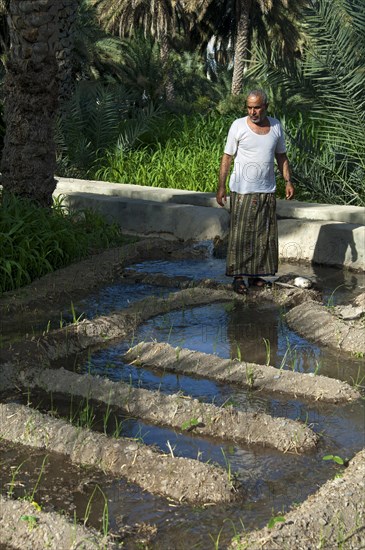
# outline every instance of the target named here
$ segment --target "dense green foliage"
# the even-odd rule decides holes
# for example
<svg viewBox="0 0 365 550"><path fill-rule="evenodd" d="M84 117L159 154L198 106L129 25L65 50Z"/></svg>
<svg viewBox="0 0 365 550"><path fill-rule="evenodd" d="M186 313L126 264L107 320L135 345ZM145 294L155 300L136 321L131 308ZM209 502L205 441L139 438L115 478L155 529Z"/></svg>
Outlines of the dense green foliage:
<svg viewBox="0 0 365 550"><path fill-rule="evenodd" d="M68 104L62 106L56 129L58 175L209 192L215 192L220 160L229 126L234 119L245 114L244 95L250 89L263 86L270 94L270 114L281 119L286 132L286 140L298 199L339 204L365 205L365 7L363 0L315 0L307 2L300 18L288 12L293 27L291 47L286 27L277 32L282 15L271 10L263 12L262 23L253 22L249 72L245 73L242 95L231 96L232 56L229 48L231 27L219 26L215 13L207 11L207 20L197 17L188 34L179 27L171 34L169 64L161 58L161 44L148 33L120 39L103 28L93 7L94 0L83 0L80 4L74 59L75 93ZM123 242L116 226L109 226L97 215L87 211L77 215L67 213L61 205L55 205L51 213L31 203L5 195L2 200L0 226L0 291L17 288L46 273L87 255L91 250ZM5 60L9 40L5 5L0 9L1 21L0 32L1 58ZM206 44L214 32L218 39L214 52L204 56L196 46ZM175 100L165 103L166 70L173 79ZM5 131L0 105L0 147ZM283 188L279 177L278 194L282 196ZM264 30L269 40L258 40ZM192 1L189 18L194 17ZM286 32L285 41L281 40L282 32ZM184 25L193 21L184 18Z"/></svg>
<svg viewBox="0 0 365 550"><path fill-rule="evenodd" d="M125 152L117 147L109 151L101 162L101 166L95 173L95 177L102 180L118 182L126 182L135 184L195 190L196 191L215 191L217 183L217 173L227 130L231 121L230 117L205 116L198 115L194 116L183 116L170 118L169 129L169 134L163 142L157 140L151 144L142 146L136 150Z"/></svg>
<svg viewBox="0 0 365 550"><path fill-rule="evenodd" d="M108 225L101 216L89 210L76 213L68 213L61 203L56 203L52 210L40 207L32 202L9 195L3 194L0 215L0 292L18 288L30 282L39 277L87 256L93 251L113 245L120 245L126 242L116 225Z"/></svg>
<svg viewBox="0 0 365 550"><path fill-rule="evenodd" d="M124 85L103 86L96 82L84 83L78 86L76 93L59 125L59 174L107 181L215 192L220 159L228 129L235 117L245 115L244 95L250 88L260 86L268 90L270 97L270 114L279 117L284 125L289 156L299 199L329 203L365 205L365 101L363 95L365 84L365 7L361 0L341 0L331 3L327 0L309 3L303 15L302 31L306 37L299 56L283 56L280 48L273 43L268 50L257 45L241 96L231 96L224 73L209 81L204 74L204 67L196 55L186 52L175 59L173 72L177 75L175 91L179 93L174 105L165 105L161 93L161 65L153 42L138 36L131 42L125 41L122 49L125 56Z"/></svg>
<svg viewBox="0 0 365 550"><path fill-rule="evenodd" d="M305 12L303 25L309 38L300 59L287 58L283 59L277 51L258 50L256 61L250 75L260 80L264 86L268 85L277 90L284 90L287 97L296 99L295 107L288 116L284 102L278 111L286 116L286 125L291 159L297 180L306 192L309 199L322 202L365 206L365 49L365 3L361 0L338 0L334 2L320 0L311 3Z"/></svg>

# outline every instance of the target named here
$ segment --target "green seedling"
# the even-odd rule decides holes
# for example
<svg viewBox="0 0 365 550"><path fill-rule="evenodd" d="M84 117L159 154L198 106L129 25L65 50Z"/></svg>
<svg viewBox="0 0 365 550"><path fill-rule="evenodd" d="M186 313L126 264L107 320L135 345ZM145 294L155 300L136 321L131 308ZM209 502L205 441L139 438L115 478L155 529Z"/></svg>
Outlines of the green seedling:
<svg viewBox="0 0 365 550"><path fill-rule="evenodd" d="M338 285L332 292L329 297L327 301L327 303L326 307L329 308L333 308L334 306L334 296L337 290L343 286L345 286L343 282L342 284Z"/></svg>
<svg viewBox="0 0 365 550"><path fill-rule="evenodd" d="M115 422L115 427L113 435L114 438L117 439L119 438L121 433L122 433L123 422L122 420L118 420L117 416L114 416Z"/></svg>
<svg viewBox="0 0 365 550"><path fill-rule="evenodd" d="M84 406L79 415L78 424L81 427L86 427L91 429L92 425L94 424L95 418L94 410L93 406L89 404L89 400L87 397L85 406Z"/></svg>
<svg viewBox="0 0 365 550"><path fill-rule="evenodd" d="M233 476L232 472L231 465L223 448L221 448L221 451L225 462L228 479L229 483L232 483L233 481Z"/></svg>
<svg viewBox="0 0 365 550"><path fill-rule="evenodd" d="M221 406L221 408L226 408L237 405L239 403L231 397L229 397Z"/></svg>
<svg viewBox="0 0 365 550"><path fill-rule="evenodd" d="M322 366L321 362L320 362L316 360L316 366L314 371L314 375L318 375L319 372L322 367Z"/></svg>
<svg viewBox="0 0 365 550"><path fill-rule="evenodd" d="M346 467L348 464L348 460L347 458L343 459L343 458L337 455L334 455L330 454L323 457L322 456L322 460L327 461L332 461L337 464Z"/></svg>
<svg viewBox="0 0 365 550"><path fill-rule="evenodd" d="M110 396L109 394L109 399L108 401L106 410L103 416L103 430L105 435L107 435L107 428L109 421L111 413L110 400Z"/></svg>
<svg viewBox="0 0 365 550"><path fill-rule="evenodd" d="M104 503L103 505L102 524L103 535L106 536L108 535L109 527L109 514L107 497L101 488L97 485L96 485L87 503L84 518L84 525L85 527L89 519L92 507L92 503L95 497L96 492L99 491L102 496Z"/></svg>
<svg viewBox="0 0 365 550"><path fill-rule="evenodd" d="M237 352L237 358L239 362L242 362L242 357L241 350L238 344L236 344Z"/></svg>
<svg viewBox="0 0 365 550"><path fill-rule="evenodd" d="M78 324L81 320L84 315L84 313L82 313L78 316L77 317L73 302L71 300L71 306L72 320L72 324Z"/></svg>
<svg viewBox="0 0 365 550"><path fill-rule="evenodd" d="M52 321L48 320L45 330L43 331L43 335L45 335L49 333L51 328L51 322Z"/></svg>
<svg viewBox="0 0 365 550"><path fill-rule="evenodd" d="M280 371L283 370L286 364L286 360L290 350L291 349L287 348L281 361L279 368Z"/></svg>
<svg viewBox="0 0 365 550"><path fill-rule="evenodd" d="M167 341L169 344L171 336L173 329L173 323L171 323L171 324L167 338Z"/></svg>
<svg viewBox="0 0 365 550"><path fill-rule="evenodd" d="M199 422L197 418L192 418L184 422L183 423L181 426L181 430L184 431L191 431L196 427L198 427L200 423Z"/></svg>
<svg viewBox="0 0 365 550"><path fill-rule="evenodd" d="M269 340L265 338L263 338L264 344L265 344L266 356L266 365L268 366L270 365L271 355L271 345Z"/></svg>
<svg viewBox="0 0 365 550"><path fill-rule="evenodd" d="M365 387L365 383L364 385L365 379L365 375L362 374L362 369L359 365L356 378L355 380L352 376L351 378L353 386L354 387L358 389L364 389Z"/></svg>
<svg viewBox="0 0 365 550"><path fill-rule="evenodd" d="M10 498L13 496L15 484L16 484L16 478L19 472L22 467L29 459L26 459L18 465L14 470L12 473L11 482L10 480L9 488L7 492L8 497Z"/></svg>
<svg viewBox="0 0 365 550"><path fill-rule="evenodd" d="M268 528L271 529L278 523L281 522L285 522L285 517L282 515L277 515L279 516L275 516L270 519L267 525Z"/></svg>
<svg viewBox="0 0 365 550"><path fill-rule="evenodd" d="M32 492L27 499L28 500L32 503L34 502L34 498L37 491L47 463L49 455L45 455L43 459L40 471L35 485Z"/></svg>
<svg viewBox="0 0 365 550"><path fill-rule="evenodd" d="M30 528L33 529L37 524L39 520L36 516L32 515L23 515L19 518L23 521L27 522Z"/></svg>

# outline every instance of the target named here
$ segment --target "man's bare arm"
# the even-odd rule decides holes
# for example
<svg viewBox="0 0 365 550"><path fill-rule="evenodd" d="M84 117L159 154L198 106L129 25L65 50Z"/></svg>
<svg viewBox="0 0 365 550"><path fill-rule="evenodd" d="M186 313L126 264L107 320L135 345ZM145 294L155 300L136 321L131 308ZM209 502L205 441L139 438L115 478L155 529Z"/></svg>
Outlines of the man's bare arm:
<svg viewBox="0 0 365 550"><path fill-rule="evenodd" d="M285 190L285 195L287 200L291 200L294 196L295 189L291 181L291 175L289 161L286 153L276 153L275 156L279 170L283 177L286 185Z"/></svg>
<svg viewBox="0 0 365 550"><path fill-rule="evenodd" d="M219 175L219 181L216 196L217 203L221 206L223 206L227 199L226 188L226 182L229 172L232 160L232 156L224 153L221 160Z"/></svg>

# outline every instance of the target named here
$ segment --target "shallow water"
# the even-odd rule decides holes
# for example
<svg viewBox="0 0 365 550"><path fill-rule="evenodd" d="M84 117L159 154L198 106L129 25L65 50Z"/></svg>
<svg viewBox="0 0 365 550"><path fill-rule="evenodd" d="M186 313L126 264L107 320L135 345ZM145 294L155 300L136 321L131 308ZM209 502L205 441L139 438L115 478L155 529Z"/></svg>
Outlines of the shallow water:
<svg viewBox="0 0 365 550"><path fill-rule="evenodd" d="M97 290L90 294L88 298L77 300L62 308L57 313L39 310L37 313L31 316L25 316L22 312L18 315L14 314L11 320L7 319L6 323L0 322L0 349L25 338L37 336L45 334L51 330L57 329L78 320L86 319L92 319L98 316L109 314L115 310L119 310L130 305L134 302L151 295L158 297L162 297L177 289L169 289L152 285L140 284L130 285L123 282L114 284Z"/></svg>
<svg viewBox="0 0 365 550"><path fill-rule="evenodd" d="M317 283L322 290L323 294L323 300L325 303L329 300L334 305L350 299L360 293L365 291L365 274L352 272L336 268L325 266L304 264L295 264L282 261L279 265L279 270L276 277L268 277L267 280L274 280L278 277L291 273L308 278ZM174 276L187 276L194 280L209 278L225 283L230 283L233 279L225 276L225 260L212 257L206 259L196 260L185 259L174 262L162 260L157 260L135 264L130 267L139 271L150 273L160 272L165 275Z"/></svg>
<svg viewBox="0 0 365 550"><path fill-rule="evenodd" d="M300 502L342 468L322 459L328 453L350 458L364 446L364 401L343 405L325 405L244 390L235 386L138 367L123 362L123 355L129 347L140 341L159 341L228 358L238 357L245 361L274 365L278 368L323 374L351 382L360 380L364 374L364 360L351 358L346 354L334 353L301 337L289 329L285 322L285 310L271 304L257 306L233 301L225 303L215 303L155 317L144 324L128 339L69 360L68 369L102 375L114 380L122 380L135 386L170 393L180 392L217 405L231 404L244 411L261 411L305 422L323 436L317 451L306 456L280 453L276 451L239 445L232 441L214 440L151 425L118 415L117 421L121 423L121 435L140 439L149 445L156 445L165 453L172 448L175 455L210 461L230 470L243 484L247 493L245 500L241 504L210 507L196 507L175 504L141 491L138 487L90 471L90 481L76 482L78 474L65 458L50 456L49 477L43 477L38 497L59 508L58 484L67 479L67 507L81 518L96 482L108 498L110 526L116 533L122 524L131 526L143 522L155 524L158 530L156 537L149 547L159 549L213 548L218 536L222 547L237 532L266 525L272 514L287 510L290 505ZM120 283L103 289L74 304L76 316L82 313L89 318L121 309L137 300L150 295L163 296L173 290L147 285L127 285ZM327 300L334 304L363 291L364 276L336 270L293 266L281 266L280 274L292 272L320 280ZM162 272L166 275L187 275L194 279L207 277L230 282L224 275L224 260L209 259L200 261L150 262L132 267L149 272ZM35 393L14 399L23 402L31 398L32 405L48 410L57 408L60 415L70 416L70 402L61 396L52 396L52 404L47 396ZM103 498L96 497L89 523L99 527ZM23 451L10 446L4 457L4 466L8 457L17 456L20 464ZM29 470L29 476L23 475L25 485L33 487L38 475ZM94 429L98 428L97 416L102 417L103 410L95 404ZM136 537L132 534L126 541L126 548L138 548L134 543ZM43 454L37 451L38 461Z"/></svg>

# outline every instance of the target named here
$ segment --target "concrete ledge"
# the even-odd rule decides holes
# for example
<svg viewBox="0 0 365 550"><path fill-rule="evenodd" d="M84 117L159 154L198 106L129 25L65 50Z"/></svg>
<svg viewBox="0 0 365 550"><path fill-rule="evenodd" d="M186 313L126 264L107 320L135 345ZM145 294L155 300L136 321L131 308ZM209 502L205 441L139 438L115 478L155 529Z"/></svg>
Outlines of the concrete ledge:
<svg viewBox="0 0 365 550"><path fill-rule="evenodd" d="M279 200L277 202L277 213L279 218L290 218L310 220L343 222L362 225L365 224L365 207L312 203L307 203L294 200L293 201Z"/></svg>
<svg viewBox="0 0 365 550"><path fill-rule="evenodd" d="M98 194L107 196L120 197L128 199L133 199L153 201L164 203L186 204L196 206L220 208L215 199L216 194L167 188L162 188L129 184L120 184L90 180L86 180L67 178L57 178L57 187L54 194L84 193Z"/></svg>
<svg viewBox="0 0 365 550"><path fill-rule="evenodd" d="M136 200L123 197L106 197L102 195L83 193L68 193L66 203L69 207L77 209L92 208L102 213L109 222L117 222L125 232L141 236L158 236L169 239L188 240L194 240L198 241L211 240L217 235L226 236L229 229L229 213L224 209L216 209L190 205L189 204L161 203L142 199Z"/></svg>
<svg viewBox="0 0 365 550"><path fill-rule="evenodd" d="M181 204L188 204L196 206L221 208L216 204L215 193L207 193L174 189L126 184L118 184L107 182L66 178L57 178L58 182L55 195L79 192L84 193L96 193L101 195L143 200ZM357 224L365 224L365 207L333 205L295 201L277 200L277 213L279 218L288 218L314 220L335 221ZM229 209L229 199L226 207Z"/></svg>
<svg viewBox="0 0 365 550"><path fill-rule="evenodd" d="M218 208L213 194L179 190L79 180L71 180L59 179L54 195L65 194L65 201L70 207L78 209L92 208L102 213L108 221L118 223L126 233L144 236L159 236L167 239L190 240L198 241L213 240L217 235L223 240L229 233L229 208ZM343 266L356 270L365 270L365 231L364 218L365 208L278 201L279 253L280 259L311 262L326 265ZM362 220L355 223L348 220Z"/></svg>

